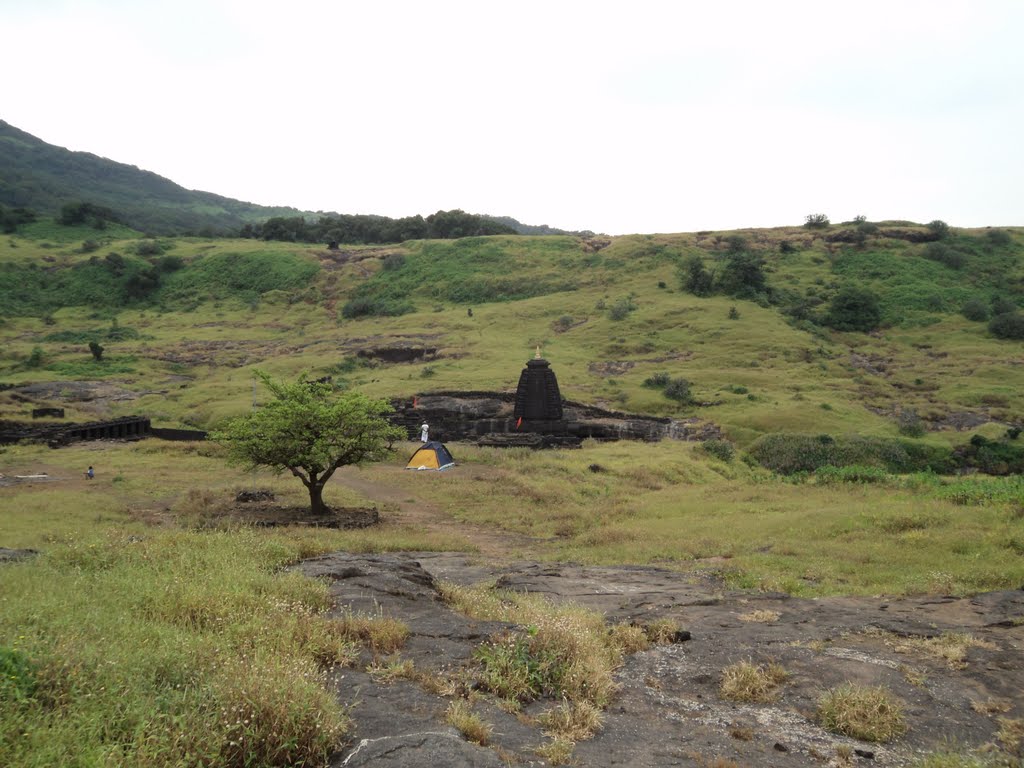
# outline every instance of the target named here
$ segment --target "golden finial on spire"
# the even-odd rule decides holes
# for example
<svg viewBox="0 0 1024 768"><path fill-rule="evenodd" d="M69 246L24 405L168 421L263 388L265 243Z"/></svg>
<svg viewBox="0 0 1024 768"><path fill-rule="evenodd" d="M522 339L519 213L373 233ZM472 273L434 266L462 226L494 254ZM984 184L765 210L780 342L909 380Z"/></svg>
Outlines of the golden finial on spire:
<svg viewBox="0 0 1024 768"><path fill-rule="evenodd" d="M536 347L535 355L535 359L541 359L541 354L540 347L538 344Z"/></svg>

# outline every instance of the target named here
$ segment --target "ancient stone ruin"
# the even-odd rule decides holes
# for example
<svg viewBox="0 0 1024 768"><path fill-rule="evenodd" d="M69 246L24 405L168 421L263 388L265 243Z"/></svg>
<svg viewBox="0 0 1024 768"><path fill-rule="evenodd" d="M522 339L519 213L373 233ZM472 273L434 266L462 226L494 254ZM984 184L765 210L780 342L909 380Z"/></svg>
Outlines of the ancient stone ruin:
<svg viewBox="0 0 1024 768"><path fill-rule="evenodd" d="M623 413L565 400L561 396L556 376L548 361L540 357L539 352L522 370L516 393L477 391L446 391L421 394L414 398L393 401L395 423L406 428L412 440L417 437L422 423L429 423L431 437L442 440L475 442L482 445L540 447L579 446L583 439L612 440L624 439L654 441L663 439L702 440L721 437L720 428L694 418L681 420Z"/></svg>

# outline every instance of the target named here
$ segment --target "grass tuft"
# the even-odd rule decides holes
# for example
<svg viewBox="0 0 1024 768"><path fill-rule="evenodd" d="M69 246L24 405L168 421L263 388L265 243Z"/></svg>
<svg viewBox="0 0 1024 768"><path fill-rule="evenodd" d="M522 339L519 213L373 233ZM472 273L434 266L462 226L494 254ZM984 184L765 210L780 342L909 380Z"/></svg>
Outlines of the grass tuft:
<svg viewBox="0 0 1024 768"><path fill-rule="evenodd" d="M493 730L492 724L485 722L480 716L473 712L469 703L461 698L451 702L445 714L445 721L457 729L467 741L485 746L489 743Z"/></svg>
<svg viewBox="0 0 1024 768"><path fill-rule="evenodd" d="M779 686L787 679L788 674L779 664L756 665L750 660L738 662L723 669L720 684L720 693L723 698L733 701L767 703L777 699Z"/></svg>
<svg viewBox="0 0 1024 768"><path fill-rule="evenodd" d="M827 730L870 742L889 742L907 732L902 703L883 687L870 687L845 684L824 693L818 703L817 715L819 723Z"/></svg>
<svg viewBox="0 0 1024 768"><path fill-rule="evenodd" d="M574 702L564 701L559 706L541 713L538 717L538 721L544 730L544 734L555 740L562 740L575 743L589 738L600 729L603 719L602 710L587 701Z"/></svg>

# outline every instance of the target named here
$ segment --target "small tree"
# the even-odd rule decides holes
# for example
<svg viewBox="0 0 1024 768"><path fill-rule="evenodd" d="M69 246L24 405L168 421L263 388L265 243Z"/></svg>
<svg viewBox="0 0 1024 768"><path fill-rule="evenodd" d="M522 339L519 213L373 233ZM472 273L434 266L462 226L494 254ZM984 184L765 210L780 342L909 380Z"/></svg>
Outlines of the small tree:
<svg viewBox="0 0 1024 768"><path fill-rule="evenodd" d="M95 341L90 341L88 345L90 351L94 359L98 362L102 360L102 356L104 351L104 347Z"/></svg>
<svg viewBox="0 0 1024 768"><path fill-rule="evenodd" d="M710 296L713 292L714 278L704 265L704 260L695 255L689 258L682 268L682 282L684 289L696 296L701 297Z"/></svg>
<svg viewBox="0 0 1024 768"><path fill-rule="evenodd" d="M250 470L264 466L278 473L288 471L301 480L309 492L311 512L317 516L330 512L323 500L323 488L339 467L381 460L390 452L393 442L406 436L403 430L390 424L384 416L392 410L386 401L372 399L358 392L350 391L337 395L330 384L308 380L303 376L293 383L278 382L259 371L259 377L275 398L252 413L232 419L210 434L211 439L224 445L228 451L228 462Z"/></svg>
<svg viewBox="0 0 1024 768"><path fill-rule="evenodd" d="M939 240L947 238L950 234L950 228L948 224L941 220L933 220L926 225L934 237Z"/></svg>
<svg viewBox="0 0 1024 768"><path fill-rule="evenodd" d="M830 221L827 215L820 213L816 213L814 214L810 214L805 217L805 227L813 229L822 229L826 228L830 225Z"/></svg>
<svg viewBox="0 0 1024 768"><path fill-rule="evenodd" d="M741 298L752 298L767 292L767 285L764 271L765 261L759 254L748 252L730 252L718 275L717 283L720 290L728 295Z"/></svg>

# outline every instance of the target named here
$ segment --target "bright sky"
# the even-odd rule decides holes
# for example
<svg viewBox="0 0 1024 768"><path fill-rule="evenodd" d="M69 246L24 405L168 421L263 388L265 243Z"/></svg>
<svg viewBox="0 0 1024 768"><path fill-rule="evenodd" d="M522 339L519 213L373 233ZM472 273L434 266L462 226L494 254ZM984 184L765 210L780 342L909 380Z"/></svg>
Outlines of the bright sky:
<svg viewBox="0 0 1024 768"><path fill-rule="evenodd" d="M48 142L133 164L191 188L267 205L397 217L451 209L515 217L525 223L620 234L790 225L820 211L837 222L861 214L871 219L944 220L955 226L1024 225L1024 3L1017 0L742 0L654 1L318 0L0 0L0 118Z"/></svg>

